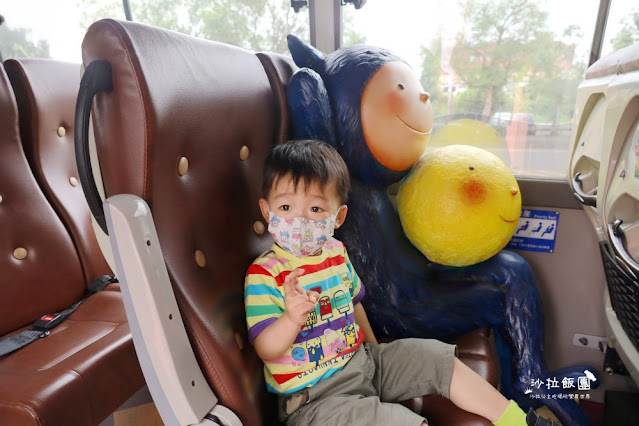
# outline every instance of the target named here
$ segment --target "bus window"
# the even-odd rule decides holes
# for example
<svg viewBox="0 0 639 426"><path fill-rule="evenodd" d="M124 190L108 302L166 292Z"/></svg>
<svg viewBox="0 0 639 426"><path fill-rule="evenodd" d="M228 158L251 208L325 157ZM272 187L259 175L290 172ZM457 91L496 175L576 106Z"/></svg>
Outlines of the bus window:
<svg viewBox="0 0 639 426"><path fill-rule="evenodd" d="M257 51L268 51L289 54L285 35L294 34L309 43L310 37L308 8L301 8L297 14L291 7L290 0L239 0L230 2L219 0L129 0L133 21L161 27L207 39L222 42ZM81 63L81 44L87 28L94 22L103 18L126 19L122 0L61 0L53 2L44 2L36 0L24 0L19 2L4 2L0 12L7 22L0 26L0 49L3 59L22 57L48 58Z"/></svg>
<svg viewBox="0 0 639 426"><path fill-rule="evenodd" d="M365 43L387 48L405 59L421 78L422 85L430 94L435 116L433 134L427 150L450 143L472 144L492 151L507 163L516 176L555 178L565 178L568 166L570 134L578 85L584 78L599 2L595 0L555 2L498 0L463 0L459 2L410 0L369 0L362 9L349 12L352 16L350 23L344 23L365 36Z"/></svg>
<svg viewBox="0 0 639 426"><path fill-rule="evenodd" d="M629 0L616 0L611 3L609 15L607 20L602 49L602 56L630 45L639 42L639 7L635 1Z"/></svg>
<svg viewBox="0 0 639 426"><path fill-rule="evenodd" d="M81 63L81 45L87 26L88 19L97 20L103 18L125 19L121 0L92 0L88 1L66 0L61 0L53 2L46 2L35 0L23 0L18 2L3 2L0 12L5 18L4 24L0 26L0 52L4 60L11 58L51 58L64 61Z"/></svg>
<svg viewBox="0 0 639 426"><path fill-rule="evenodd" d="M166 28L199 37L229 44L256 51L267 51L285 54L289 54L286 39L287 34L294 34L309 43L310 36L308 8L301 8L297 14L291 6L290 0L239 0L231 1L209 0L130 0L134 21Z"/></svg>

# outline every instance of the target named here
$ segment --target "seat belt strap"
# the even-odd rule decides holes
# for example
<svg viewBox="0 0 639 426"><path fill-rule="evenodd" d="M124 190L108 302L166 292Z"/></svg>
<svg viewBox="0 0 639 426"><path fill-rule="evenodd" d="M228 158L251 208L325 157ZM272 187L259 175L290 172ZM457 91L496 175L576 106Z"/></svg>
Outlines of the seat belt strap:
<svg viewBox="0 0 639 426"><path fill-rule="evenodd" d="M89 294L93 294L101 291L109 284L118 282L118 279L113 275L104 275L97 278L87 285L87 290Z"/></svg>
<svg viewBox="0 0 639 426"><path fill-rule="evenodd" d="M50 334L50 330L62 322L70 315L91 295L103 290L109 283L117 282L117 278L112 275L105 275L95 279L86 287L89 294L68 308L57 313L44 315L33 323L34 329L29 330L25 330L20 333L1 340L0 341L0 357L17 350L31 343L40 338L46 337Z"/></svg>
<svg viewBox="0 0 639 426"><path fill-rule="evenodd" d="M10 353L27 345L31 343L41 337L44 337L44 332L37 330L26 330L18 334L2 340L0 342L0 356Z"/></svg>

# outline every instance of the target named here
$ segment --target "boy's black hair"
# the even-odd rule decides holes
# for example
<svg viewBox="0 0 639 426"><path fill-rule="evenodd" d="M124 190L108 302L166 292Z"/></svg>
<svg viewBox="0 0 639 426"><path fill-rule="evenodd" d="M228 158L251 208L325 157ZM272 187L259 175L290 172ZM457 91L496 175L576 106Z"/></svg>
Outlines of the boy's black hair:
<svg viewBox="0 0 639 426"><path fill-rule="evenodd" d="M326 142L315 140L297 140L287 142L274 148L266 159L263 173L262 196L267 198L273 186L277 180L290 174L296 190L300 179L303 178L306 185L315 181L324 189L325 185L334 181L341 204L346 204L350 187L350 178L348 169L344 161L337 151Z"/></svg>

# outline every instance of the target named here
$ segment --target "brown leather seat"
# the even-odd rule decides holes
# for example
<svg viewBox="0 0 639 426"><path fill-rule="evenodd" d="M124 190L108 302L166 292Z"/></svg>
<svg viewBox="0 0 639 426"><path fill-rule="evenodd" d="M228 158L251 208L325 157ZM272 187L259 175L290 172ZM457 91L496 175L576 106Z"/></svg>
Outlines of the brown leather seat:
<svg viewBox="0 0 639 426"><path fill-rule="evenodd" d="M8 59L4 65L15 94L18 107L21 138L27 159L36 178L46 197L63 221L73 240L80 257L85 281L89 282L97 277L112 273L99 248L91 223L91 215L78 178L74 146L74 119L75 107L80 81L80 64L44 59Z"/></svg>
<svg viewBox="0 0 639 426"><path fill-rule="evenodd" d="M261 362L248 344L243 301L244 275L252 260L272 244L256 202L260 195L262 164L272 146L287 139L289 132L283 87L295 69L291 60L279 55L253 53L239 48L129 22L102 20L90 26L83 43L83 60L86 67L94 60L107 60L113 68L113 92L98 94L94 103L94 125L98 155L107 196L124 193L133 194L145 199L151 208L168 271L194 351L206 378L222 404L234 411L246 425L272 424L275 405L266 395ZM459 344L462 359L494 383L497 375L486 332L478 331ZM476 416L467 422L460 421L460 409L444 411L441 424L481 425ZM427 402L419 398L412 406L419 410L426 404L441 405L439 401Z"/></svg>
<svg viewBox="0 0 639 426"><path fill-rule="evenodd" d="M120 292L108 291L93 295L69 318L51 331L50 335L0 358L0 423L12 425L97 425L144 384L134 350ZM68 307L84 296L86 285L82 265L73 241L64 225L41 191L25 157L19 135L16 101L3 67L0 67L0 218L0 290L0 338L19 332L43 314L57 312Z"/></svg>

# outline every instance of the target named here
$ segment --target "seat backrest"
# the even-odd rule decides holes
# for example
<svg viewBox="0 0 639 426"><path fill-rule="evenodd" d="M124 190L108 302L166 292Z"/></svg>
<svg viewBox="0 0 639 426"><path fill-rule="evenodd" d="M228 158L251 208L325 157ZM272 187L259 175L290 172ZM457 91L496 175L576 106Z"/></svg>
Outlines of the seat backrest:
<svg viewBox="0 0 639 426"><path fill-rule="evenodd" d="M639 43L635 43L611 53L592 64L586 71L586 79L591 79L611 75L624 74L639 70Z"/></svg>
<svg viewBox="0 0 639 426"><path fill-rule="evenodd" d="M151 207L167 268L192 345L204 374L222 404L236 412L244 424L261 424L260 399L264 392L262 364L247 341L243 296L244 275L251 262L271 244L257 202L260 195L262 164L273 144L286 137L285 110L274 93L264 68L254 53L238 48L135 23L104 20L90 26L83 43L83 60L86 67L94 60L107 60L113 68L113 92L97 94L94 104L94 130L106 196L128 193L142 197ZM274 70L288 72L273 61Z"/></svg>
<svg viewBox="0 0 639 426"><path fill-rule="evenodd" d="M5 67L15 93L18 106L21 137L26 155L37 181L51 204L62 219L69 231L81 260L85 281L90 282L93 278L112 273L100 251L91 222L91 215L78 178L74 147L74 121L75 107L80 81L80 65L71 63L44 59L10 59L5 62Z"/></svg>
<svg viewBox="0 0 639 426"><path fill-rule="evenodd" d="M46 313L56 312L70 306L84 294L85 286L79 259L71 239L62 223L42 193L31 171L24 154L20 139L18 125L18 113L13 91L3 67L0 67L0 236L0 294L0 336L26 325Z"/></svg>

